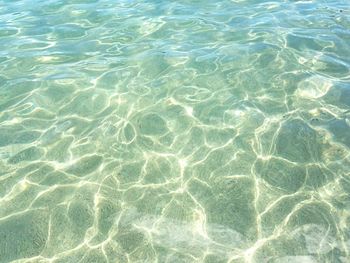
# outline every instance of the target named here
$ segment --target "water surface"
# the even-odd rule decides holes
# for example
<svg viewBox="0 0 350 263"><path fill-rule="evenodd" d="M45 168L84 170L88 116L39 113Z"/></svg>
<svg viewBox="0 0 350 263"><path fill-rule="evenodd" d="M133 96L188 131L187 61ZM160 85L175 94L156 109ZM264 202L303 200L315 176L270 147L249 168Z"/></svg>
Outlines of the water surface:
<svg viewBox="0 0 350 263"><path fill-rule="evenodd" d="M207 262L255 263L350 262L350 4L347 0L309 1L259 1L249 0L189 1L113 0L9 1L0 0L0 262L80 263L91 262Z"/></svg>

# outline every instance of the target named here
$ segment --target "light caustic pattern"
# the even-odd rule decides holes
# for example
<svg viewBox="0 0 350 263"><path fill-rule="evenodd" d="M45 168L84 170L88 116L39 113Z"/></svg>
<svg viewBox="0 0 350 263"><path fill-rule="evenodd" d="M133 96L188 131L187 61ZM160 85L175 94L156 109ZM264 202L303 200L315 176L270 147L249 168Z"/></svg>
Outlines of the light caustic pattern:
<svg viewBox="0 0 350 263"><path fill-rule="evenodd" d="M223 1L132 1L95 1L81 0L41 1L0 1L0 262L82 262L233 262L269 262L274 263L297 262L349 262L350 256L350 18L349 1Z"/></svg>

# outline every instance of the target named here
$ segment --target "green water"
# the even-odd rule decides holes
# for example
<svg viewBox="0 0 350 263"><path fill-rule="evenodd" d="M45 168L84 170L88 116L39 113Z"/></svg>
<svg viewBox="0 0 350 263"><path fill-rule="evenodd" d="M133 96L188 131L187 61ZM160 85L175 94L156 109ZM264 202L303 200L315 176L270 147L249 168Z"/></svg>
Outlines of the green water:
<svg viewBox="0 0 350 263"><path fill-rule="evenodd" d="M350 262L350 2L346 0L302 1L207 0L151 1L73 0L51 1L27 0L20 1L0 0L0 262L80 263L95 262L132 262L281 263Z"/></svg>

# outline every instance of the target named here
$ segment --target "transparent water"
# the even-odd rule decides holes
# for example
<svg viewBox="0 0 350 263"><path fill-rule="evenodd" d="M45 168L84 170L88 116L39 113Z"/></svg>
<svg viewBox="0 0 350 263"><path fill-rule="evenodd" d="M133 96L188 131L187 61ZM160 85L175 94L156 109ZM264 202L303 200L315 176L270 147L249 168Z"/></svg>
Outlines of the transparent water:
<svg viewBox="0 0 350 263"><path fill-rule="evenodd" d="M193 1L73 0L51 1L2 1L0 9L0 262L234 262L350 262L350 2L346 0L330 1Z"/></svg>

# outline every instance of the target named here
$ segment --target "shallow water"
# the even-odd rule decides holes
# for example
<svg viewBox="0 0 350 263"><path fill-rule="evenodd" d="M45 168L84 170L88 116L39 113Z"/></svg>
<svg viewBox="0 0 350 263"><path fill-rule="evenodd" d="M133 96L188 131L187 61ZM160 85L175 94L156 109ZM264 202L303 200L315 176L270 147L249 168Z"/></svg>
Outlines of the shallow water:
<svg viewBox="0 0 350 263"><path fill-rule="evenodd" d="M350 2L343 0L331 1L193 1L73 0L51 1L0 1L0 262L233 262L281 263L290 262L350 262Z"/></svg>

